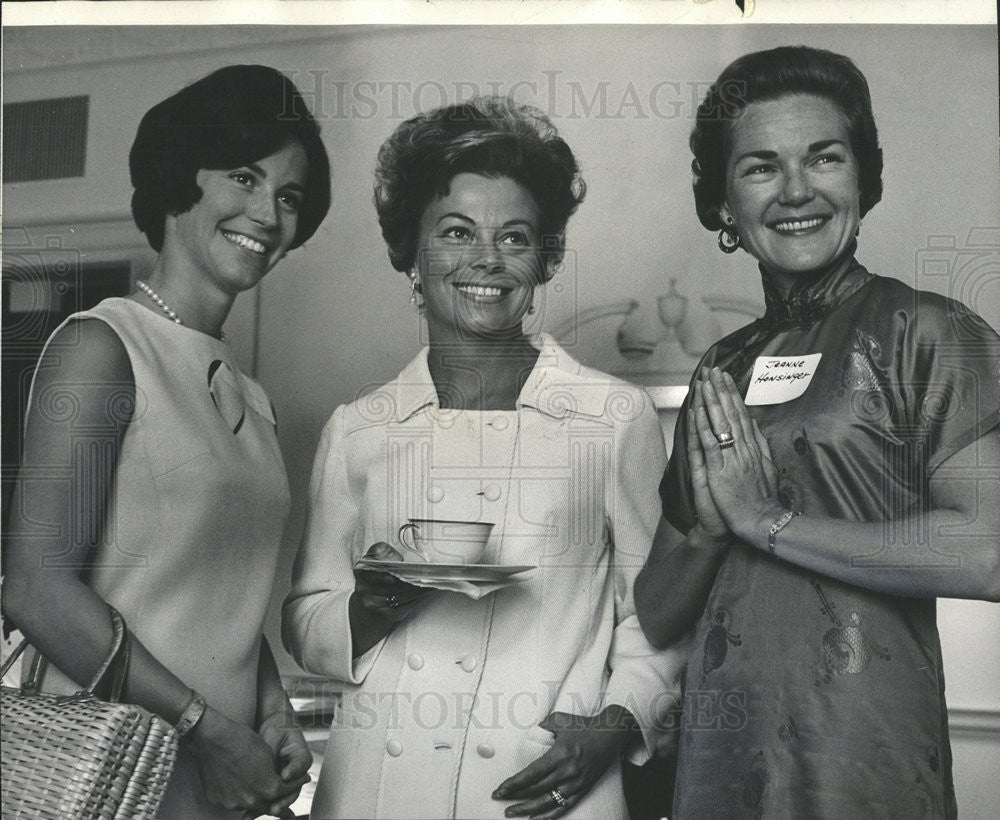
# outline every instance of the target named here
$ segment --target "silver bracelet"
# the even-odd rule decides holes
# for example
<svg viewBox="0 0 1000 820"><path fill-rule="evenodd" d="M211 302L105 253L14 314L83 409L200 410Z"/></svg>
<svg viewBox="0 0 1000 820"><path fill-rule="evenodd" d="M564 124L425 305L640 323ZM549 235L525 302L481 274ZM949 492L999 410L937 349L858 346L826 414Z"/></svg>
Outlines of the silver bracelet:
<svg viewBox="0 0 1000 820"><path fill-rule="evenodd" d="M801 515L801 512L795 511L786 511L773 521L768 532L768 549L771 554L776 556L775 546L776 536L795 516Z"/></svg>
<svg viewBox="0 0 1000 820"><path fill-rule="evenodd" d="M204 714L207 708L207 704L204 698L192 689L192 697L175 726L175 729L178 737L182 737L189 733L197 724Z"/></svg>

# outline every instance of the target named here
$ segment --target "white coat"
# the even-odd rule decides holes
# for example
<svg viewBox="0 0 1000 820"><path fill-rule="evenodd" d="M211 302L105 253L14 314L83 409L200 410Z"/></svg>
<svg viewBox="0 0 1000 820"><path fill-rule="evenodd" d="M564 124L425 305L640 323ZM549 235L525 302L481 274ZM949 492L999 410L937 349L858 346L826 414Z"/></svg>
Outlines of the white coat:
<svg viewBox="0 0 1000 820"><path fill-rule="evenodd" d="M306 670L343 682L344 695L333 725L313 806L313 817L500 817L511 802L490 799L495 788L551 747L554 736L537 725L552 711L594 715L609 705L623 705L636 716L645 741L632 758L642 763L664 729L666 713L677 704L684 647L657 652L644 639L635 614L631 587L647 556L660 513L658 486L666 461L660 425L648 396L638 388L578 364L549 338L541 337L539 358L512 411L441 411L423 350L394 381L352 404L339 406L324 429L313 472L307 525L282 623L286 646ZM354 563L375 541L396 542L397 529L411 517L495 522L483 563L536 564L532 578L475 601L456 592L439 592L379 644L353 661L348 615ZM626 817L619 767L614 765L570 815L577 817Z"/></svg>

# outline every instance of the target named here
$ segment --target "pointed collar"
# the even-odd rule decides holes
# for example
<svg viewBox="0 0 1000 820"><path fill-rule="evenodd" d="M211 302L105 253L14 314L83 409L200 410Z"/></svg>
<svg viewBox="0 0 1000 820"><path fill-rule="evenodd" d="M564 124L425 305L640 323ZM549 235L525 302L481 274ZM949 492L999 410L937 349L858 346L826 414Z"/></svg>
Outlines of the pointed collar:
<svg viewBox="0 0 1000 820"><path fill-rule="evenodd" d="M549 334L544 333L531 339L531 343L539 352L539 356L517 399L516 407L531 407L556 418L562 418L571 412L598 417L604 414L610 387L609 378L597 380L580 375L583 369ZM396 378L378 391L386 399L392 399L396 421L402 422L426 407L439 408L439 398L428 368L428 348L424 347Z"/></svg>
<svg viewBox="0 0 1000 820"><path fill-rule="evenodd" d="M829 311L844 301L874 277L849 253L831 268L795 282L787 296L783 296L762 267L761 271L766 307L765 315L760 321L766 326L779 330L795 327L808 328Z"/></svg>

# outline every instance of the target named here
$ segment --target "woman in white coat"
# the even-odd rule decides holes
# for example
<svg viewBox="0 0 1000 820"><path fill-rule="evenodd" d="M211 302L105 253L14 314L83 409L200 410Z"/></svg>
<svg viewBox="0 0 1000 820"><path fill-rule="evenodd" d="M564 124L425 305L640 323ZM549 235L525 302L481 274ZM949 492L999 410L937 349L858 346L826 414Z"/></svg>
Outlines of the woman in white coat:
<svg viewBox="0 0 1000 820"><path fill-rule="evenodd" d="M430 342L394 381L354 403L338 407L324 430L313 473L307 529L284 613L284 642L305 669L343 682L344 696L330 736L313 808L313 817L626 817L618 760L625 750L642 763L662 732L665 714L677 703L680 649L657 653L646 641L637 623L631 590L658 523L657 486L666 459L656 413L643 391L577 363L549 337L530 338L522 327L536 293L562 263L565 225L585 193L574 155L542 113L505 99L484 98L422 114L400 126L380 150L375 201L391 261L422 298ZM390 558L398 527L413 517L493 522L483 563L536 565L529 578L477 599L456 592L419 588L354 566L367 553Z"/></svg>

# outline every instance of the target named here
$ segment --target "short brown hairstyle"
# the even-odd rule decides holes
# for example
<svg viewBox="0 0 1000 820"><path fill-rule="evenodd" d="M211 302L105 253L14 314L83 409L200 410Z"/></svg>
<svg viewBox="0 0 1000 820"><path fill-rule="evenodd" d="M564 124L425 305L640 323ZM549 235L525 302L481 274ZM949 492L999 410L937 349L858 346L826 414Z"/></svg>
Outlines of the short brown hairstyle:
<svg viewBox="0 0 1000 820"><path fill-rule="evenodd" d="M860 213L862 217L881 199L883 162L867 81L862 73L848 57L828 51L804 46L786 46L743 55L725 68L698 108L696 123L690 137L690 146L693 153L694 190L697 214L702 224L711 231L724 228L718 211L725 198L727 138L731 125L751 103L774 100L787 95L806 94L827 98L841 110L847 122L850 145L859 165Z"/></svg>

